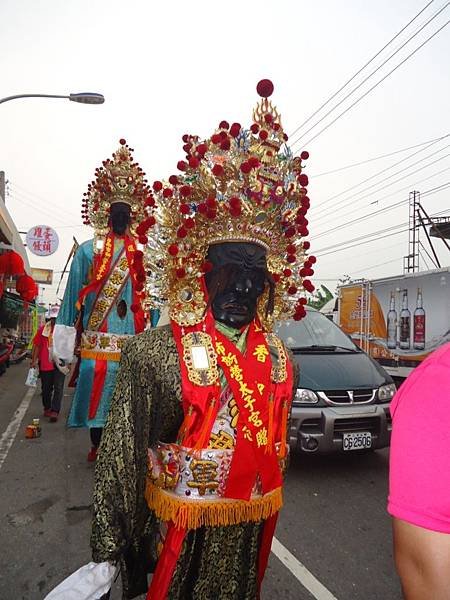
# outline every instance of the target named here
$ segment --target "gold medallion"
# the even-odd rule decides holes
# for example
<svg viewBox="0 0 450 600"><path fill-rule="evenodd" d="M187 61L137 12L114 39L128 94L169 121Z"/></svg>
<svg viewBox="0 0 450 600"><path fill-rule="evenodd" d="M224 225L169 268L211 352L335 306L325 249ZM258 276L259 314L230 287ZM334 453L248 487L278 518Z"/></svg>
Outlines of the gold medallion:
<svg viewBox="0 0 450 600"><path fill-rule="evenodd" d="M187 367L189 380L196 385L205 386L212 385L218 380L219 374L217 366L217 359L211 336L204 332L190 332L182 337L181 341L183 346L183 359Z"/></svg>

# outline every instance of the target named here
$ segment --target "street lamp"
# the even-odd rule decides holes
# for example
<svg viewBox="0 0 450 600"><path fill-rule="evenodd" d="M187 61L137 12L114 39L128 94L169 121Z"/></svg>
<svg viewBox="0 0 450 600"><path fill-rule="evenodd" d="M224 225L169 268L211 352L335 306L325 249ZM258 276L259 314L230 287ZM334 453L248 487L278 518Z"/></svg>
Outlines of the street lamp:
<svg viewBox="0 0 450 600"><path fill-rule="evenodd" d="M22 94L5 97L0 99L0 103L3 103L12 100L16 99L33 97L42 98L59 98L68 99L74 102L86 104L103 104L105 100L104 96L102 94L85 92L87 93L72 93L68 95L60 95L38 94Z"/></svg>

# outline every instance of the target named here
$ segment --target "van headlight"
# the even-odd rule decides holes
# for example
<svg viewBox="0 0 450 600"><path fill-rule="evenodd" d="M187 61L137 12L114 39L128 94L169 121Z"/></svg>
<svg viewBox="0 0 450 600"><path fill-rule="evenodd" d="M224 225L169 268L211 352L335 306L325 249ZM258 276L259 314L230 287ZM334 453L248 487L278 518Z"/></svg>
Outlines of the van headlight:
<svg viewBox="0 0 450 600"><path fill-rule="evenodd" d="M390 383L392 384L387 384L380 387L378 391L378 399L381 401L389 401L392 399L396 392L396 387L394 383Z"/></svg>
<svg viewBox="0 0 450 600"><path fill-rule="evenodd" d="M294 398L293 403L294 406L300 406L306 404L316 404L319 402L319 398L317 394L313 391L308 389L301 388L297 388Z"/></svg>

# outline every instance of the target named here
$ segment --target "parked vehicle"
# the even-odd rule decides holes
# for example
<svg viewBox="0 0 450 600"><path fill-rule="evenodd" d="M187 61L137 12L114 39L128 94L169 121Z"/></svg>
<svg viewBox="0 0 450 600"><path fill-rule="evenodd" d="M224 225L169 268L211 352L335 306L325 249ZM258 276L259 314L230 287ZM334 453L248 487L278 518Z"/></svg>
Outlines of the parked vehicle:
<svg viewBox="0 0 450 600"><path fill-rule="evenodd" d="M368 281L363 280L340 286L337 323L361 348L382 365L394 377L405 377L433 351L450 340L450 268L445 268Z"/></svg>
<svg viewBox="0 0 450 600"><path fill-rule="evenodd" d="M288 321L279 323L275 330L277 334L291 351L300 370L300 378L293 402L290 430L290 442L303 452L331 453L341 451L379 449L390 445L391 423L389 404L396 390L394 382L384 369L364 352L334 323L321 313L307 306L306 317L300 321Z"/></svg>

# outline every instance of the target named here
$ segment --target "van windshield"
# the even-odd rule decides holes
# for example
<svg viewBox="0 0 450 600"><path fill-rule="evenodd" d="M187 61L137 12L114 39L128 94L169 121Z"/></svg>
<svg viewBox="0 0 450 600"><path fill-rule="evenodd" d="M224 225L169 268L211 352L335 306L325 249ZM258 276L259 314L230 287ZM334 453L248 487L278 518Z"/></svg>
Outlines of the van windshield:
<svg viewBox="0 0 450 600"><path fill-rule="evenodd" d="M334 351L339 350L353 352L358 352L359 348L343 333L341 329L324 315L318 311L307 310L306 316L300 321L291 320L278 323L275 328L275 332L291 350L327 350Z"/></svg>

